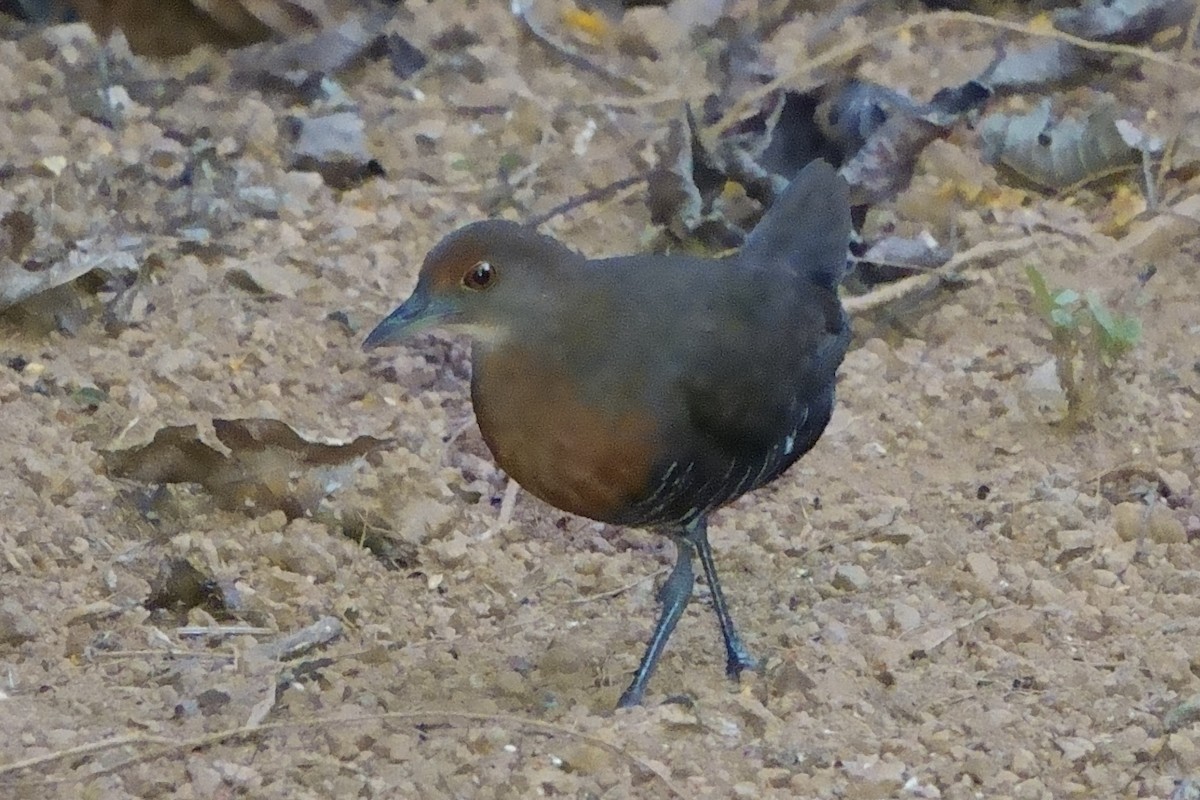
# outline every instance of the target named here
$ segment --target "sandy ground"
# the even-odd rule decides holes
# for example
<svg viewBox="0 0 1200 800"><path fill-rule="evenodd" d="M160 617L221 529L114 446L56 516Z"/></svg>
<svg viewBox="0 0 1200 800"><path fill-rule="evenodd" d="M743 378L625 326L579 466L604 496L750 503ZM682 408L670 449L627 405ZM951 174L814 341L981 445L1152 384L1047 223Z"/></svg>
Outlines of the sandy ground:
<svg viewBox="0 0 1200 800"><path fill-rule="evenodd" d="M470 417L468 345L431 334L370 358L358 350L363 333L410 290L423 252L449 229L498 209L537 211L644 168L678 102L621 95L606 79L554 64L497 3L463 15L481 41L467 50L471 64L437 62L407 85L376 61L342 76L384 174L342 192L286 165L286 117L303 112L286 95L228 88L220 56L200 54L180 65L133 64L156 83L203 65L157 104L136 102L116 130L80 114L78 97L94 90L95 45L77 28L55 33L55 48L0 41L0 214L23 208L38 224L34 249L60 257L81 240L97 258L128 252L140 268L130 307L105 322L105 290L84 292L75 312L56 299L0 318L0 793L7 797L533 797L1164 798L1200 768L1200 730L1188 699L1200 694L1200 509L1194 504L1200 405L1200 247L1193 236L1155 250L1123 250L1092 224L1103 207L1032 196L1015 210L997 212L964 202L952 220L960 248L1025 236L1030 243L968 272L966 284L916 305L856 319L857 338L841 372L839 408L822 442L781 480L716 515L710 529L732 610L764 670L730 685L703 585L669 646L644 708L612 711L656 616L654 589L674 557L669 542L650 533L593 525L519 494L511 522L496 521L507 478L494 467ZM213 419L279 419L313 440L387 439L311 519L222 508L193 483L154 488L110 474L103 452L141 445L166 426L191 425L217 450ZM1046 328L1032 308L1024 266L1031 262L1056 284L1094 288L1143 319L1143 341L1101 388L1083 426L1064 430L1055 398L1031 377L1051 359ZM650 237L643 195L633 192L556 217L545 228L591 255L638 251ZM966 53L996 34L957 27L879 46L897 76L939 62L939 86L968 76ZM163 566L185 558L226 596L221 608L148 609ZM342 628L326 645L282 656L262 646L331 616ZM342 531L363 518L396 552L380 559ZM1127 97L1148 107L1170 75L1150 67ZM427 11L408 30L419 45L440 28ZM942 145L978 162L967 134ZM530 170L514 187L500 176L502 164ZM661 80L678 63L647 67L647 80ZM186 625L224 628L225 635L195 635ZM1139 289L1137 278L1152 260L1158 273Z"/></svg>

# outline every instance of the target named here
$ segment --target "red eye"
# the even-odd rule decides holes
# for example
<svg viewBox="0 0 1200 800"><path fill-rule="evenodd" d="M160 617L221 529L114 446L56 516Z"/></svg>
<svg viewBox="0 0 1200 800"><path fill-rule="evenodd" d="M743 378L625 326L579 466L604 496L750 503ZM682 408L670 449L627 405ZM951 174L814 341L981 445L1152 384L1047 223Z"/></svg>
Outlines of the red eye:
<svg viewBox="0 0 1200 800"><path fill-rule="evenodd" d="M494 281L496 277L496 273L491 264L486 261L480 261L471 268L465 275L463 279L463 284L466 288L474 290L480 290L488 288Z"/></svg>

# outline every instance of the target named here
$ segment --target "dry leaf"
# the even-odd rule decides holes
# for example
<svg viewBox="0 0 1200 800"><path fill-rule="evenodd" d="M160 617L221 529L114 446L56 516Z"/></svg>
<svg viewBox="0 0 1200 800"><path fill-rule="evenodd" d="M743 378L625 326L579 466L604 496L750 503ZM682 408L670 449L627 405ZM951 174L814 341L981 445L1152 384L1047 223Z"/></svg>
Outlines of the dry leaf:
<svg viewBox="0 0 1200 800"><path fill-rule="evenodd" d="M231 510L241 509L256 516L280 509L291 519L315 512L322 501L349 480L364 456L392 443L364 435L344 445L307 441L285 423L269 419L217 420L212 421L218 440L230 451L228 455L202 441L195 425L169 427L158 430L151 442L143 446L104 452L105 463L113 475L149 483L198 483L209 492L220 507Z"/></svg>
<svg viewBox="0 0 1200 800"><path fill-rule="evenodd" d="M120 28L134 53L154 57L169 57L181 55L200 45L209 45L219 48L238 48L275 38L284 39L331 26L349 11L360 8L358 3L333 3L326 0L120 0L67 0L77 12L95 31L101 40Z"/></svg>
<svg viewBox="0 0 1200 800"><path fill-rule="evenodd" d="M1054 121L1050 100L1045 98L1035 109L1026 114L994 114L985 119L980 128L986 160L1004 165L1031 182L1048 189L1059 190L1096 180L1142 164L1142 154L1126 142L1116 124L1120 113L1113 102L1104 102L1086 111L1082 117Z"/></svg>

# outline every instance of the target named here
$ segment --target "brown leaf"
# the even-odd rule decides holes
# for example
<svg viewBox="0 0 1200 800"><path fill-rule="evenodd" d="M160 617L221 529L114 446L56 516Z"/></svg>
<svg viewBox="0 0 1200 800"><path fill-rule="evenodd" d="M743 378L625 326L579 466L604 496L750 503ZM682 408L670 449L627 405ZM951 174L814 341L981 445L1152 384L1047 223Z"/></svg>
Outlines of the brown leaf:
<svg viewBox="0 0 1200 800"><path fill-rule="evenodd" d="M102 453L110 474L147 483L197 483L210 493L220 507L230 510L241 509L255 516L281 509L290 519L314 513L322 501L348 479L362 457L392 442L362 435L346 445L307 441L285 423L269 419L216 420L212 423L220 442L230 450L229 456L202 441L196 425L168 427L158 430L151 442L143 446Z"/></svg>
<svg viewBox="0 0 1200 800"><path fill-rule="evenodd" d="M140 55L155 57L179 56L200 45L209 45L223 49L238 48L275 38L284 39L330 26L347 11L359 7L357 3L335 4L325 0L119 0L67 0L100 38L106 38L117 28L122 30L132 50Z"/></svg>
<svg viewBox="0 0 1200 800"><path fill-rule="evenodd" d="M996 114L986 118L980 128L987 160L1002 164L1033 183L1052 190L1060 190L1086 183L1141 164L1141 153L1125 141L1118 127L1119 112L1112 100L1102 99L1078 118L1054 119L1050 100L1046 99L1028 114Z"/></svg>

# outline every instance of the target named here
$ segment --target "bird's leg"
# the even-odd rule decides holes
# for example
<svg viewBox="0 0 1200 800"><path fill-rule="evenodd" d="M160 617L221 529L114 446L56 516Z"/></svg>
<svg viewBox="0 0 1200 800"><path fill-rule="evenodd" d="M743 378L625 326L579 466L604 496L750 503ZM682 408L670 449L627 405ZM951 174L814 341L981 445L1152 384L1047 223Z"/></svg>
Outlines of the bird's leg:
<svg viewBox="0 0 1200 800"><path fill-rule="evenodd" d="M684 536L698 553L705 577L711 593L713 606L720 625L726 651L727 661L726 672L727 676L736 680L744 670L756 668L757 664L740 639L728 610L720 585L712 552L707 536L706 517L700 517L685 529Z"/></svg>
<svg viewBox="0 0 1200 800"><path fill-rule="evenodd" d="M677 553L675 566L658 592L658 597L663 607L653 633L631 683L622 695L618 703L619 709L641 704L649 680L656 667L666 643L690 600L694 585L692 562L694 548L685 531L685 536L673 536Z"/></svg>

